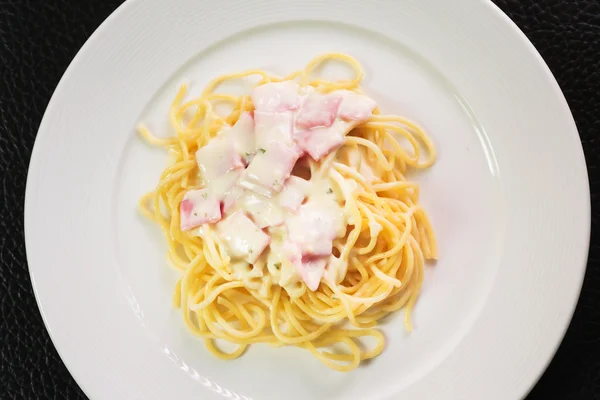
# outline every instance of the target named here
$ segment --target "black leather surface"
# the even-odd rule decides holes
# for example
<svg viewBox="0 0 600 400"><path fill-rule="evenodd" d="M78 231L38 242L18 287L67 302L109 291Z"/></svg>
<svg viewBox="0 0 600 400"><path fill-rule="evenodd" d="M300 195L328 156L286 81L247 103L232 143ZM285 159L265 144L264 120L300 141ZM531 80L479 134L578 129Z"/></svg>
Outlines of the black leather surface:
<svg viewBox="0 0 600 400"><path fill-rule="evenodd" d="M100 0L0 0L0 236L0 399L70 399L85 398L62 363L47 334L34 299L27 266L23 236L23 203L27 169L37 129L48 101L61 76L80 47L101 22L117 7L120 1ZM592 243L587 273L580 301L565 339L548 369L529 396L529 400L550 399L600 399L600 244L598 236L600 181L600 37L600 0L496 0L497 4L515 21L533 42L549 65L566 95L579 129L588 164L592 194Z"/></svg>

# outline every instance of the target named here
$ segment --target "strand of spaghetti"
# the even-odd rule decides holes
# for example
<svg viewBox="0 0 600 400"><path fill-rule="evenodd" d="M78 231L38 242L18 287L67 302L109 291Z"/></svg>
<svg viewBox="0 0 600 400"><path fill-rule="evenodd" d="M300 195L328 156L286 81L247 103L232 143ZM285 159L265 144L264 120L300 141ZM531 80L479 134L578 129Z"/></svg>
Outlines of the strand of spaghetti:
<svg viewBox="0 0 600 400"><path fill-rule="evenodd" d="M178 238L182 236L179 227L179 222L180 218L178 209L175 205L180 203L186 193L182 191L176 195L172 195L170 189L167 195L167 205L172 209L169 228L169 233L172 238ZM172 189L179 190L178 186L174 184Z"/></svg>
<svg viewBox="0 0 600 400"><path fill-rule="evenodd" d="M183 252L185 253L185 257L189 260L194 259L198 254L202 253L202 249L201 240L190 235L186 234L187 235L175 236L175 238L182 244ZM195 245L197 241L199 246Z"/></svg>
<svg viewBox="0 0 600 400"><path fill-rule="evenodd" d="M253 69L255 70L249 70L238 73L223 75L212 80L208 83L201 95L201 97L206 97L213 92L220 85L226 81L239 79L247 77L254 75L259 75L265 80L269 80L269 74L262 70Z"/></svg>
<svg viewBox="0 0 600 400"><path fill-rule="evenodd" d="M175 290L172 297L172 304L174 308L180 308L181 304L181 280L182 279L178 280L175 286Z"/></svg>
<svg viewBox="0 0 600 400"><path fill-rule="evenodd" d="M331 173L332 179L337 183L342 192L346 205L345 207L350 214L349 220L354 224L354 228L350 234L342 252L341 251L340 257L343 261L347 261L351 250L359 236L362 227L360 212L356 206L356 202L350 191L344 183L344 179L342 175L337 172L334 169Z"/></svg>
<svg viewBox="0 0 600 400"><path fill-rule="evenodd" d="M419 236L420 239L422 238L423 239L417 241L418 244L423 254L429 254L430 252L428 237L422 224L418 224Z"/></svg>
<svg viewBox="0 0 600 400"><path fill-rule="evenodd" d="M138 203L138 207L144 216L145 217L152 221L156 221L153 213L148 208L148 203L153 196L154 196L154 192L149 192L147 193L141 197Z"/></svg>
<svg viewBox="0 0 600 400"><path fill-rule="evenodd" d="M230 289L242 287L244 286L242 282L237 282L229 282L221 285L216 289L211 292L209 296L205 298L202 302L190 306L190 309L195 311L197 310L206 308L209 304L213 302L217 296L225 291Z"/></svg>
<svg viewBox="0 0 600 400"><path fill-rule="evenodd" d="M422 142L430 155L429 159L427 162L414 166L417 168L427 168L433 165L436 159L437 155L435 148L432 141L422 128L418 125L411 121L405 118L396 116L373 116L371 121L378 122L393 122L401 124L406 126L413 130Z"/></svg>
<svg viewBox="0 0 600 400"><path fill-rule="evenodd" d="M338 315L339 311L332 314L334 315L321 314L318 309L312 308L305 302L301 299L297 299L295 303L304 313L312 319L319 322L326 323L334 323L339 322L340 319Z"/></svg>
<svg viewBox="0 0 600 400"><path fill-rule="evenodd" d="M393 165L390 164L381 151L381 149L377 147L374 143L366 139L360 137L352 136L348 136L346 139L346 143L351 144L357 144L366 147L373 152L379 162L385 171L389 171L393 169Z"/></svg>
<svg viewBox="0 0 600 400"><path fill-rule="evenodd" d="M260 325L264 329L267 321L267 317L263 309L253 304L248 304L247 307L252 310L257 314L255 315L260 315ZM238 304L237 307L240 311L242 315L248 322L251 327L254 323L256 326L260 326L252 316L246 309L243 304Z"/></svg>
<svg viewBox="0 0 600 400"><path fill-rule="evenodd" d="M286 301L284 299L283 304L284 308L288 316L287 320L291 325L299 334L303 336L308 334L308 332L304 328L299 322L295 314L291 308L291 305L289 301L290 300Z"/></svg>
<svg viewBox="0 0 600 400"><path fill-rule="evenodd" d="M383 132L388 141L393 148L403 161L409 165L414 166L418 165L418 161L420 157L420 149L419 144L415 138L406 129L390 124L368 122L362 125L364 128L377 129L378 132ZM413 157L409 156L399 143L397 139L392 136L389 132L389 130L393 130L409 141L413 149Z"/></svg>
<svg viewBox="0 0 600 400"><path fill-rule="evenodd" d="M358 322L356 321L354 313L352 307L345 294L340 291L337 285L328 283L330 282L325 282L339 299L346 313L346 316L353 325L358 325Z"/></svg>
<svg viewBox="0 0 600 400"><path fill-rule="evenodd" d="M186 270L188 262L180 258L178 254L176 254L176 250L174 246L171 246L172 239L167 237L167 242L169 246L167 253L167 264L175 270L180 272Z"/></svg>
<svg viewBox="0 0 600 400"><path fill-rule="evenodd" d="M392 191L401 191L407 189L411 189L416 190L419 185L413 182L399 181L390 182L375 184L371 186L375 192Z"/></svg>
<svg viewBox="0 0 600 400"><path fill-rule="evenodd" d="M362 79L363 73L362 69L357 60L350 56L339 53L327 53L313 58L305 67L301 75L302 79L300 83L304 85L309 84L313 86L319 86L319 84L327 83L329 91L351 87L357 87ZM353 68L356 73L356 77L351 80L335 82L329 82L319 81L307 82L312 71L322 63L332 59L337 59L346 62Z"/></svg>
<svg viewBox="0 0 600 400"><path fill-rule="evenodd" d="M391 248L384 252L378 252L367 260L366 264L371 264L378 260L390 257L398 253L404 245L406 239L410 233L410 227L406 227L402 235L401 235L397 226L387 218L382 217L376 214L372 214L375 220L382 228L380 235L390 234L391 238L391 243L394 243Z"/></svg>
<svg viewBox="0 0 600 400"><path fill-rule="evenodd" d="M288 344L297 344L303 342L307 342L312 340L320 336L325 331L330 328L331 324L325 324L320 327L316 330L312 332L307 335L300 337L289 337L284 335L279 328L276 322L277 320L276 316L278 308L278 305L281 293L281 288L279 288L274 292L273 302L270 313L271 325L271 329L274 335L282 342Z"/></svg>
<svg viewBox="0 0 600 400"><path fill-rule="evenodd" d="M231 259L227 254L224 246L218 237L215 230L208 228L206 232L205 240L210 242L210 246L215 249L215 260L214 265L216 266L215 270L220 271L220 274L225 280L230 281L234 279L233 276L224 270L230 263Z"/></svg>
<svg viewBox="0 0 600 400"><path fill-rule="evenodd" d="M401 287L402 286L402 282L400 280L387 275L380 270L374 265L371 265L371 269L377 277L383 281L387 282L389 284L397 287Z"/></svg>
<svg viewBox="0 0 600 400"><path fill-rule="evenodd" d="M434 259L438 259L438 253L437 242L433 232L433 228L429 219L426 213L419 207L419 214L420 220L425 227L426 232L429 239L430 250L430 254L428 258Z"/></svg>
<svg viewBox="0 0 600 400"><path fill-rule="evenodd" d="M239 321L245 323L242 325L248 326L255 329L259 326L254 319L247 312L243 315L241 311L242 309L245 310L240 304L235 304L230 301L224 296L219 296L216 301L218 305L223 306L227 310L227 314L223 314L219 317L226 320L234 319L233 317L237 318Z"/></svg>
<svg viewBox="0 0 600 400"><path fill-rule="evenodd" d="M359 297L347 294L343 294L348 301L356 303L361 303L367 305L371 305L375 303L381 302L383 300L388 297L392 290L395 285L389 284L389 288L385 291L376 296L368 297Z"/></svg>
<svg viewBox="0 0 600 400"><path fill-rule="evenodd" d="M411 237L411 247L413 250L413 254L416 255L416 263L419 268L415 269L416 279L416 287L413 291L410 297L406 306L405 320L408 327L410 327L409 331L413 330L410 317L411 316L411 312L418 297L420 292L423 280L423 269L424 261L422 253L419 249L418 243Z"/></svg>
<svg viewBox="0 0 600 400"><path fill-rule="evenodd" d="M213 339L208 339L204 341L207 349L217 357L224 360L230 360L238 358L244 353L247 348L247 345L243 344L239 346L236 350L230 353L224 352L216 347Z"/></svg>
<svg viewBox="0 0 600 400"><path fill-rule="evenodd" d="M341 174L344 174L349 177L355 179L359 183L360 183L363 188L364 189L368 190L372 188L371 184L367 183L364 177L356 171L345 165L338 162L333 163L335 169Z"/></svg>
<svg viewBox="0 0 600 400"><path fill-rule="evenodd" d="M329 174L328 173L329 170L336 156L336 152L331 152L331 153L327 155L324 159L321 160L317 170L317 177L324 177Z"/></svg>
<svg viewBox="0 0 600 400"><path fill-rule="evenodd" d="M308 301L311 305L313 309L318 310L323 314L328 315L333 314L337 314L343 311L343 306L334 303L328 303L324 302L321 298L314 293L308 291L307 295ZM334 301L333 296L330 295L332 302ZM334 291L328 288L331 293Z"/></svg>
<svg viewBox="0 0 600 400"><path fill-rule="evenodd" d="M240 339L247 339L251 337L255 336L262 332L265 320L259 321L256 326L249 330L244 332L234 328L229 324L217 313L216 314L213 309L213 316L220 325L222 327L226 327L227 335Z"/></svg>
<svg viewBox="0 0 600 400"><path fill-rule="evenodd" d="M291 311L294 315L296 319L300 321L312 322L314 322L311 317L306 314L295 304L293 300L291 301L290 302L290 309Z"/></svg>
<svg viewBox="0 0 600 400"><path fill-rule="evenodd" d="M383 334L379 330L373 329L361 330L363 331L355 330L343 330L343 335L353 338L358 337L363 337L368 336L373 337L377 340L377 345L371 350L361 354L363 360L371 359L379 355L383 351L385 343L385 338Z"/></svg>
<svg viewBox="0 0 600 400"><path fill-rule="evenodd" d="M171 145L176 142L177 142L178 138L160 138L152 134L148 128L144 124L139 124L136 129L139 135L143 137L147 142L155 146L163 147L167 147Z"/></svg>
<svg viewBox="0 0 600 400"><path fill-rule="evenodd" d="M395 257L387 260L382 260L377 263L372 264L371 267L373 267L380 271L386 276L397 280L395 287L402 288L403 286L402 282L406 283L410 283L410 278L403 274L402 278L399 277L399 271L403 272L405 269L401 269L403 261L402 252L399 252ZM410 268L407 265L406 268Z"/></svg>
<svg viewBox="0 0 600 400"><path fill-rule="evenodd" d="M207 261L211 266L224 280L229 281L233 281L233 276L225 271L224 268L227 264L226 260L223 259L216 243L214 237L211 227L207 224L202 225L202 237L204 241L204 245L207 250L210 257L207 257Z"/></svg>
<svg viewBox="0 0 600 400"><path fill-rule="evenodd" d="M390 293L395 289L394 285L390 285L385 282L380 280L377 276L370 276L366 284L362 286L355 292L353 296L359 299L362 298L368 298L372 297L377 296L377 293L381 293L382 291L386 291ZM391 257L390 261L393 263L393 259Z"/></svg>
<svg viewBox="0 0 600 400"><path fill-rule="evenodd" d="M328 352L319 352L312 343L308 342L306 345L306 347L317 359L330 368L341 372L345 372L350 371L356 368L360 362L360 350L353 341L348 338L341 337L339 341L346 344L350 349L353 355L352 360L348 365L342 365L338 364L331 361L332 356L336 356L332 353Z"/></svg>
<svg viewBox="0 0 600 400"><path fill-rule="evenodd" d="M208 274L200 276L202 278L208 278L206 282L202 288L198 288L198 290L195 295L192 299L192 303L197 304L201 303L203 300L201 299L207 299L210 295L213 290L213 286L224 279L218 274L212 273L214 274ZM213 269L211 272L216 272L213 267Z"/></svg>
<svg viewBox="0 0 600 400"><path fill-rule="evenodd" d="M383 253L379 253L372 256L367 260L367 263L370 264L378 260L386 258L398 252L400 248L404 247L404 244L410 236L411 230L411 219L404 216L403 217L405 220L405 228L399 241L389 250ZM381 219L380 223L389 224L385 219Z"/></svg>
<svg viewBox="0 0 600 400"><path fill-rule="evenodd" d="M325 351L320 352L322 356L331 361L339 362L343 362L352 363L358 356L359 362L363 360L363 354L359 348L359 352L355 353L351 352L350 354L340 353L336 353ZM327 340L320 341L316 341L312 343L315 348L318 349L329 347L338 344L343 343L347 340L350 340L354 345L355 343L351 338L340 335L334 335L336 334L328 336ZM339 367L341 364L336 363Z"/></svg>
<svg viewBox="0 0 600 400"><path fill-rule="evenodd" d="M180 114L178 106L182 103L183 99L188 91L188 84L182 84L179 89L175 97L170 106L169 118L172 126L175 130L179 139L184 139L186 136L185 130L186 128L182 126L181 121L181 114L183 114L183 110Z"/></svg>
<svg viewBox="0 0 600 400"><path fill-rule="evenodd" d="M190 316L190 311L188 305L188 299L190 295L188 291L190 276L192 276L195 268L189 268L184 274L180 281L181 283L181 294L180 307L184 321L187 327L195 336L202 337L207 337L207 332L203 329L204 325L201 318L197 318L197 326L191 321Z"/></svg>
<svg viewBox="0 0 600 400"><path fill-rule="evenodd" d="M375 247L377 243L378 234L372 234L374 224L380 225L376 222L374 214L363 204L357 201L358 208L362 214L366 216L368 221L367 226L369 230L369 235L370 239L368 245L361 248L356 246L355 251L360 255L366 254L372 251Z"/></svg>
<svg viewBox="0 0 600 400"><path fill-rule="evenodd" d="M367 271L362 262L360 262L358 258L350 259L351 266L355 268L355 270L359 272L360 277L359 281L352 287L345 287L341 286L340 289L343 293L353 294L368 281L369 277L368 271Z"/></svg>

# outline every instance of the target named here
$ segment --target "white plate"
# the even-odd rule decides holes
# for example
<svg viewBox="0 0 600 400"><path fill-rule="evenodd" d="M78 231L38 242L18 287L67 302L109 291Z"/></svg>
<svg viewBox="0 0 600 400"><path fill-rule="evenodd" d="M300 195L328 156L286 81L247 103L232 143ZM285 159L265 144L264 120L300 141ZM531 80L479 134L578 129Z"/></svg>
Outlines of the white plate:
<svg viewBox="0 0 600 400"><path fill-rule="evenodd" d="M28 259L38 303L55 346L78 383L92 399L200 399L224 397L238 399L514 399L524 396L549 362L567 327L580 291L589 243L590 209L586 167L575 124L559 87L535 49L509 19L488 1L407 0L403 1L263 1L133 0L120 7L90 38L66 72L49 105L38 134L27 183L25 224ZM191 336L169 303L175 277L165 264L165 243L157 228L143 220L135 208L140 195L152 188L167 159L164 153L145 144L133 133L136 122L147 119L154 128L166 127L165 112L179 82L188 81L197 89L217 75L259 66L280 74L300 68L315 54L338 50L355 56L366 67L365 89L387 112L403 114L421 123L429 131L439 150L439 160L431 170L415 177L422 185L422 201L430 214L440 244L438 264L428 268L424 289L414 312L416 331L406 335L400 318L392 318L384 328L389 340L384 353L366 366L347 374L330 371L303 350L255 346L239 360L226 362L214 359L199 340Z"/></svg>

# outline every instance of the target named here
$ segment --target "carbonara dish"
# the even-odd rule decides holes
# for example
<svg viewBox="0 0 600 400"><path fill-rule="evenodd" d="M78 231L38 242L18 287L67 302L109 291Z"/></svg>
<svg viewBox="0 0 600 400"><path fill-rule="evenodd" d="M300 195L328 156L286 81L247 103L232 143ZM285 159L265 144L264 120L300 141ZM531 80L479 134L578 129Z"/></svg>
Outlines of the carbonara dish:
<svg viewBox="0 0 600 400"><path fill-rule="evenodd" d="M326 366L346 372L381 353L386 339L376 327L380 318L404 307L406 328L411 330L410 313L421 289L425 261L437 257L436 241L427 214L419 204L419 185L404 178L408 170L429 168L437 157L431 140L417 124L400 116L382 114L375 101L361 91L362 68L356 60L344 54L332 53L316 57L303 69L281 78L259 69L221 76L210 82L199 97L186 99L187 87L181 86L168 112L175 135L167 138L155 136L143 125L138 130L149 143L166 148L171 159L154 190L143 197L139 204L142 213L161 227L168 243L168 263L181 273L172 298L190 332L203 339L210 352L223 359L239 358L250 344L265 343L275 346L293 345L308 350ZM346 63L355 73L351 80L328 81L315 76L318 65L332 61ZM252 78L259 82L247 95L233 95L218 91L224 82ZM233 350L225 350L219 339L236 345ZM218 103L230 106L226 114L217 111ZM371 336L370 347L360 341Z"/></svg>

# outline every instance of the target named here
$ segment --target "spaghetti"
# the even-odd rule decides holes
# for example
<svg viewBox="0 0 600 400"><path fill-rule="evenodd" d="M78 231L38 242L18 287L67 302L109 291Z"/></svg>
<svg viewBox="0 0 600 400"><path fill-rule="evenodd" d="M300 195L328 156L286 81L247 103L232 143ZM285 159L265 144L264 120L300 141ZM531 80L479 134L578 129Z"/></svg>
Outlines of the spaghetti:
<svg viewBox="0 0 600 400"><path fill-rule="evenodd" d="M362 94L359 88L363 73L360 64L348 55L329 53L315 58L303 69L281 79L258 69L222 76L210 82L199 97L183 101L188 89L185 85L180 88L171 106L169 118L176 135L168 138L155 137L144 125L139 127L140 134L150 143L167 149L171 162L161 175L155 190L143 196L139 204L142 213L160 226L168 241L168 262L181 273L173 298L174 305L181 310L184 321L193 334L203 339L210 352L222 359L237 359L252 343L265 343L275 346L292 345L308 350L325 365L339 371L348 371L357 367L361 361L375 357L384 349L384 335L375 328L379 320L388 314L405 307L405 325L411 331L410 313L421 289L425 260L438 258L436 242L428 216L418 203L419 185L405 179L406 170L429 168L437 156L431 140L417 124L399 116L381 115L376 107L369 119L354 127L344 139L343 145L316 162L307 156L307 169L312 177L325 177L332 184L326 193L332 193L347 219L347 232L333 241L333 255L327 269L331 272L315 290L309 290L303 281L290 279L283 283L281 263L270 265L264 256L239 273L216 230L209 223L196 230L182 231L180 224L180 204L189 190L201 187L203 183L194 154L224 129L235 124L245 112L253 112L255 107L249 95L236 96L217 92L220 85L227 81L259 77L259 85L276 82L295 81L302 87L312 87L317 93L330 93L340 89ZM313 77L318 66L331 60L346 63L355 71L354 79L329 81ZM217 345L219 338L236 345L235 351L227 352ZM360 345L360 338L373 337L376 344L369 350ZM232 108L226 115L219 114L215 109L224 102Z"/></svg>

